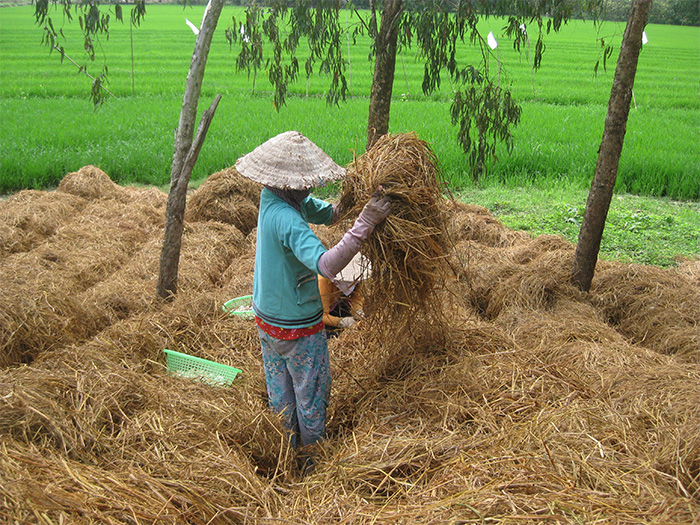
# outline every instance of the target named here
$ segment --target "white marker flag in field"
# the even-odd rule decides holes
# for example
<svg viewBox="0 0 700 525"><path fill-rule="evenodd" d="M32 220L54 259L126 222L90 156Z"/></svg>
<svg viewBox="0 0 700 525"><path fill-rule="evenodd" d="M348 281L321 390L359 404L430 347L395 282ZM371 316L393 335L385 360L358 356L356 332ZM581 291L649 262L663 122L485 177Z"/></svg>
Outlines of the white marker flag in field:
<svg viewBox="0 0 700 525"><path fill-rule="evenodd" d="M492 31L490 31L487 37L487 42L489 46L492 50L496 50L498 46L498 44L494 36ZM498 84L500 87L500 60L498 56L498 50L497 53L497 60Z"/></svg>
<svg viewBox="0 0 700 525"><path fill-rule="evenodd" d="M190 21L186 18L185 20L187 25L190 27L195 35L198 35L199 31L199 29Z"/></svg>
<svg viewBox="0 0 700 525"><path fill-rule="evenodd" d="M643 31L642 34L642 45L646 45L648 42L648 38L645 31ZM637 109L637 105L636 98L634 92L634 90L632 90L632 97L635 109L636 110Z"/></svg>
<svg viewBox="0 0 700 525"><path fill-rule="evenodd" d="M497 48L498 44L494 36L492 31L487 35L487 40L489 47L493 50Z"/></svg>

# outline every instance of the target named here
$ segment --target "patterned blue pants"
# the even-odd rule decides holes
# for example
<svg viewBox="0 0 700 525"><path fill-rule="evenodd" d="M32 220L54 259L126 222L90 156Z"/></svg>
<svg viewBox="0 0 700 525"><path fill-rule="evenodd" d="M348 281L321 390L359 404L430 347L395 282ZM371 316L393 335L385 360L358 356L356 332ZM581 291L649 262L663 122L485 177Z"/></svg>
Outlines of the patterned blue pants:
<svg viewBox="0 0 700 525"><path fill-rule="evenodd" d="M321 331L316 334L293 340L282 340L271 336L258 328L261 344L269 404L271 409L282 417L284 425L291 433L291 442L293 446L304 446L318 442L325 437L326 412L330 396L331 380L328 349L325 331Z"/></svg>

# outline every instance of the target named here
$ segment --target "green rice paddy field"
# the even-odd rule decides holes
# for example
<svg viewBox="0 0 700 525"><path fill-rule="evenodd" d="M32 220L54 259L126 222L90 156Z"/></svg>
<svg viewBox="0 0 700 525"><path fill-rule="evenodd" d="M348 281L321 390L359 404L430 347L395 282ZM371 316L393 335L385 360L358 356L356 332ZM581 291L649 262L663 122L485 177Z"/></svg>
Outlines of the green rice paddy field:
<svg viewBox="0 0 700 525"><path fill-rule="evenodd" d="M70 63L40 44L42 31L33 20L33 6L0 8L0 193L55 185L65 174L90 163L99 166L118 183L166 184L169 179L173 134L177 126L186 77L195 39L184 18L199 25L204 7L149 6L142 26L134 28L112 19L110 39L100 41L96 62L88 65L88 72L98 72L104 60L109 68L109 90L115 95L95 110L88 97L91 82ZM483 21L484 34L493 31L500 43L488 66L498 72L501 84L508 85L523 108L521 124L515 129L515 148L510 156L503 149L480 186L497 185L550 187L562 183L575 188L588 188L595 167L617 55L595 76L593 70L600 53L599 36L619 46L624 24L607 23L598 29L589 21L572 21L561 33L548 35L542 68L532 75L528 51L516 52L502 34L503 20ZM328 106L322 97L329 82L322 74L297 80L285 109L275 111L265 73L254 76L235 70L235 50L230 50L223 33L239 9L225 6L212 44L199 109L203 111L218 92L223 97L193 175L194 181L233 164L238 157L282 130L297 129L312 139L343 165L364 149L372 63L368 61L369 41L365 37L349 47L348 78L352 97L338 106ZM634 96L616 191L700 201L700 28L649 25L635 83ZM472 187L449 117L450 81L444 77L440 92L426 96L421 93L422 64L414 49L403 49L397 63L390 132L414 131L432 144L446 177L458 191ZM84 64L77 21L63 24L66 55ZM458 59L465 65L477 52L465 44ZM350 29L358 20L351 13L346 19ZM61 25L62 16L55 11L55 25ZM128 21L130 7L126 5L123 13ZM133 70L131 47L133 32Z"/></svg>

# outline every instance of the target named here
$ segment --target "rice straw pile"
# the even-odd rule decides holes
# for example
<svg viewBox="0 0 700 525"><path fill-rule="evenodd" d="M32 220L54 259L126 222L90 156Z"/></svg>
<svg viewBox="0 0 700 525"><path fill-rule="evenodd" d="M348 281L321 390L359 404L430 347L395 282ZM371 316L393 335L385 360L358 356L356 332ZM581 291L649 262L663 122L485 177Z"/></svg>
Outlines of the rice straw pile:
<svg viewBox="0 0 700 525"><path fill-rule="evenodd" d="M16 233L21 242L15 242L12 236L8 239L13 252L4 257L0 266L0 321L3 329L0 333L0 365L18 362L30 362L39 354L50 349L82 340L99 329L93 308L81 301L81 294L100 284L114 273L160 231L163 223L165 196L158 204L149 190L128 190L112 183L107 175L91 166L66 176L70 184L61 184L56 192L21 193L5 202L0 217L8 217L10 224L17 224L16 217L25 217ZM94 188L106 188L106 195L101 196ZM66 188L78 194L91 196L87 198L69 193ZM18 213L13 219L7 211Z"/></svg>
<svg viewBox="0 0 700 525"><path fill-rule="evenodd" d="M86 205L86 201L82 198L57 192L45 192L34 190L24 190L9 197L0 209L0 260L9 254L29 251L55 234L57 228Z"/></svg>
<svg viewBox="0 0 700 525"><path fill-rule="evenodd" d="M71 177L71 192L22 192L0 203L1 245L14 247L0 253L0 521L11 523L131 523L135 524L324 523L545 523L700 524L700 382L697 260L667 269L600 261L590 294L582 294L567 282L574 246L557 236L536 237L507 229L484 208L442 200L436 208L449 211L441 238L451 239L441 255L453 267L428 303L447 313L436 328L417 307L411 337L360 322L329 341L333 381L327 429L315 472L302 477L277 417L269 411L256 324L222 312L224 301L251 292L256 236L214 218L185 223L178 295L170 303L154 300L164 211L163 192L113 187L97 172L89 168ZM165 366L164 347L244 370L226 389L170 374ZM318 236L333 245L340 231L317 228ZM84 188L107 187L105 196Z"/></svg>
<svg viewBox="0 0 700 525"><path fill-rule="evenodd" d="M368 316L377 315L379 324L390 325L395 329L408 323L416 312L440 313L438 291L444 278L447 241L444 236L445 220L445 201L438 171L437 160L429 145L413 133L384 136L368 151L348 166L340 201L342 212L355 218L379 187L392 199L391 213L385 221L377 227L361 251L372 264L372 276L366 294L365 303Z"/></svg>
<svg viewBox="0 0 700 525"><path fill-rule="evenodd" d="M63 192L68 193L88 199L109 199L113 198L118 199L124 197L126 190L112 181L107 174L98 168L90 165L82 168L77 172L67 174L61 181L58 189Z"/></svg>
<svg viewBox="0 0 700 525"><path fill-rule="evenodd" d="M247 234L257 226L257 214L262 186L241 176L234 168L227 168L208 177L201 186L194 191L187 201L186 220L193 222L198 221L217 221L232 224L244 234Z"/></svg>
<svg viewBox="0 0 700 525"><path fill-rule="evenodd" d="M618 330L633 341L663 353L683 356L700 364L700 282L693 286L692 277L679 271L660 274L655 268L638 265L609 264L599 272L595 290L597 303L609 321L615 325Z"/></svg>

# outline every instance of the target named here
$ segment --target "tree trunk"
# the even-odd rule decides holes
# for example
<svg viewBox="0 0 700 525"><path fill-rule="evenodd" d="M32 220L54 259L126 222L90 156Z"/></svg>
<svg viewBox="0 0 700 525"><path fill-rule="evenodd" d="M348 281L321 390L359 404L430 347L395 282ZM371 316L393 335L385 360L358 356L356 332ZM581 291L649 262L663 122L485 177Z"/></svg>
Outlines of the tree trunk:
<svg viewBox="0 0 700 525"><path fill-rule="evenodd" d="M166 209L165 229L160 261L160 269L157 293L161 298L168 298L177 292L177 278L185 212L187 187L196 156L192 157L193 137L199 98L207 59L213 35L225 0L210 0L205 10L202 25L197 38L188 75L178 129L175 138L170 188ZM190 163L186 161L190 154Z"/></svg>
<svg viewBox="0 0 700 525"><path fill-rule="evenodd" d="M375 42L376 58L370 100L368 124L368 137L366 150L370 148L380 137L388 132L391 101L394 77L397 47L398 27L398 21L402 11L402 0L386 0L384 3L380 26Z"/></svg>
<svg viewBox="0 0 700 525"><path fill-rule="evenodd" d="M590 290L606 219L612 196L625 135L634 81L641 47L642 34L646 23L652 0L634 0L622 42L618 59L597 163L578 240L571 276L573 283L586 292Z"/></svg>

